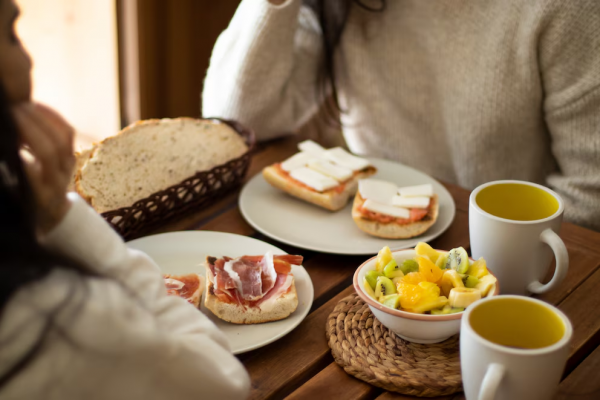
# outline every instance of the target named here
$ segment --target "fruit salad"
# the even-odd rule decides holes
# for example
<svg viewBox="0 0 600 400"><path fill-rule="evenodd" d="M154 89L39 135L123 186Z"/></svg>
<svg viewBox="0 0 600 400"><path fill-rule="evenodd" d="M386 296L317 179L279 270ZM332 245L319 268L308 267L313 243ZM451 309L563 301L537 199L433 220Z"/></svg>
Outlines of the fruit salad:
<svg viewBox="0 0 600 400"><path fill-rule="evenodd" d="M438 252L426 243L420 241L415 248L416 256L412 259L406 259L399 264L393 257L390 248L386 246L378 253L374 270L368 271L365 275L363 285L366 293L384 305L392 308L415 313L424 313L437 315L461 312L472 303L488 295L490 291L496 282L496 278L488 272L485 259L481 258L471 263L465 249L461 247L453 249L448 252Z"/></svg>

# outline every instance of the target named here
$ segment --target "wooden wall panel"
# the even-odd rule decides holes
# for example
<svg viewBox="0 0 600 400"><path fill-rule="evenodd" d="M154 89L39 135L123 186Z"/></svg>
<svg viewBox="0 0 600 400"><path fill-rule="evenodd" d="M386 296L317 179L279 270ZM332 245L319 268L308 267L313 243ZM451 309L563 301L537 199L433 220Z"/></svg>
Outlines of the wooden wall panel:
<svg viewBox="0 0 600 400"><path fill-rule="evenodd" d="M221 0L217 1L207 0L138 0L138 23L140 70L140 98L141 118L154 118L188 116L200 116L200 95L204 78L213 46L219 34L226 28L238 5L240 0Z"/></svg>
<svg viewBox="0 0 600 400"><path fill-rule="evenodd" d="M240 0L117 0L117 2L130 1L137 1L140 81L140 115L142 119L187 116L196 117L200 116L202 86L214 44L219 35L227 26L239 4ZM345 145L339 126L326 121L332 117L322 108L299 132L304 137L318 141L328 147ZM120 21L128 20L121 16ZM123 7L117 7L122 13Z"/></svg>

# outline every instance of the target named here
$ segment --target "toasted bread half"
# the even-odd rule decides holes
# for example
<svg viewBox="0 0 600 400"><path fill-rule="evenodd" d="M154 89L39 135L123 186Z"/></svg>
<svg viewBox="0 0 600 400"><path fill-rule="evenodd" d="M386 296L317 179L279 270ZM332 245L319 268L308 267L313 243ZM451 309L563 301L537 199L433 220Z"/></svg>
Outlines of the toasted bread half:
<svg viewBox="0 0 600 400"><path fill-rule="evenodd" d="M295 282L292 282L290 290L275 300L275 303L268 308L262 309L258 307L244 307L235 303L227 303L222 301L214 295L212 285L207 278L206 283L205 306L214 314L219 318L230 323L241 324L254 324L263 323L285 319L296 310L298 303L297 292L295 286Z"/></svg>
<svg viewBox="0 0 600 400"><path fill-rule="evenodd" d="M364 179L378 172L375 167L368 167L353 176L350 180L345 183L344 189L340 191L335 188L322 192L318 192L310 189L290 178L285 174L274 164L263 169L262 173L265 180L273 186L293 196L332 211L336 211L345 207L350 197L354 195L357 191L359 179Z"/></svg>
<svg viewBox="0 0 600 400"><path fill-rule="evenodd" d="M422 219L418 221L400 224L394 221L386 223L381 222L367 218L359 211L359 207L366 201L357 193L354 200L352 211L352 216L354 221L359 228L365 232L371 235L383 238L394 239L405 239L417 236L428 230L437 220L439 209L439 202L436 194L431 199L432 203L426 216Z"/></svg>

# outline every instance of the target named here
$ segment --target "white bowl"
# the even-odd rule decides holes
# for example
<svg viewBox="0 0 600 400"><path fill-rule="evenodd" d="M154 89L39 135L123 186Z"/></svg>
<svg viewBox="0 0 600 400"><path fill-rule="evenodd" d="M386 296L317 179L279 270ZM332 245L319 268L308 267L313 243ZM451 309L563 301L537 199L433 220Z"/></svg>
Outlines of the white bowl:
<svg viewBox="0 0 600 400"><path fill-rule="evenodd" d="M354 275L353 282L355 290L360 297L369 307L374 316L386 327L403 339L412 342L425 344L441 342L458 333L460 329L461 318L464 312L444 315L436 315L412 313L391 308L380 303L365 292L363 287L364 277L367 272L375 269L376 257L372 257L359 266ZM399 266L404 260L414 258L416 254L415 249L410 249L391 252ZM499 286L497 281L486 297L494 296L499 294ZM437 250L442 254L448 252ZM475 261L470 259L471 264Z"/></svg>

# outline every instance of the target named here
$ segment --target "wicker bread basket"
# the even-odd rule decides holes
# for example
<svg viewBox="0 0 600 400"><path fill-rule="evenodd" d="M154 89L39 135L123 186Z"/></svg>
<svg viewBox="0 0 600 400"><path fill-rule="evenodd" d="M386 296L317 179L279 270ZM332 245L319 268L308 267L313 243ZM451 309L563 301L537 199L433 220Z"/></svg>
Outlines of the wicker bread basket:
<svg viewBox="0 0 600 400"><path fill-rule="evenodd" d="M201 171L177 184L137 201L131 206L105 212L101 214L112 227L126 240L130 240L142 236L168 222L176 219L191 211L200 209L209 205L224 194L240 185L247 173L255 143L255 136L252 130L246 128L235 121L212 118L206 118L224 122L233 128L244 140L248 147L247 151L240 156L206 171Z"/></svg>

